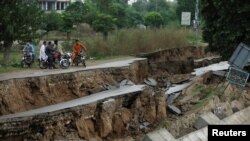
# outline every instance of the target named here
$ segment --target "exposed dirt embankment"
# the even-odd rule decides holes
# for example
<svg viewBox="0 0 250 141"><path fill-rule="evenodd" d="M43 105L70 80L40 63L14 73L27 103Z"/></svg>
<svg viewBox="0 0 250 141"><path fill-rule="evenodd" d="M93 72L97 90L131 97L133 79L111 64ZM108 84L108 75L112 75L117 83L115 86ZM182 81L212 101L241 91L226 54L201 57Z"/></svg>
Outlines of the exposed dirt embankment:
<svg viewBox="0 0 250 141"><path fill-rule="evenodd" d="M147 62L145 59L144 61L136 62L129 67L115 68L100 69L85 71L78 71L80 72L62 74L36 77L17 79L8 80L0 82L0 115L24 111L44 106L58 103L70 100L95 93L105 90L104 85L107 84L114 85L125 79L129 79L136 83L142 81L146 77L147 73Z"/></svg>
<svg viewBox="0 0 250 141"><path fill-rule="evenodd" d="M3 81L0 82L0 115L3 115L18 112L24 111L48 105L54 104L88 95L105 90L104 85L109 84L114 85L125 79L129 79L136 83L143 82L143 79L151 75L155 74L161 70L165 72L183 73L190 72L194 66L189 63L193 60L185 61L189 58L194 56L198 58L201 58L207 55L202 47L188 47L184 48L170 49L145 55L143 56L148 58L148 60L138 61L134 63L128 67L114 68L100 69L85 71L78 71L80 72L62 74L46 76L34 77L30 78L14 79ZM176 61L174 62L168 62L170 61Z"/></svg>
<svg viewBox="0 0 250 141"><path fill-rule="evenodd" d="M129 136L135 137L150 130L150 127L155 127L154 123L167 117L166 106L166 95L161 90L152 95L153 89L148 88L142 92L130 94L100 101L90 104L71 108L51 113L47 113L36 116L19 118L3 121L0 122L0 140L13 140L12 136L19 136L19 140L37 140L41 141L48 140L77 140L84 139L88 140L92 139L103 140L112 140ZM144 127L142 126L148 124Z"/></svg>
<svg viewBox="0 0 250 141"><path fill-rule="evenodd" d="M163 72L167 72L170 74L181 74L190 73L192 72L194 68L201 67L212 63L212 61L205 60L201 62L198 63L194 61L194 60L207 57L209 56L213 56L214 54L207 52L205 47L198 47L188 46L190 47L180 48L176 48L158 51L156 52L146 54L142 54L139 56L148 58L149 62L149 67L151 72L156 72L154 71L160 72L165 71ZM218 57L217 61L220 59Z"/></svg>
<svg viewBox="0 0 250 141"><path fill-rule="evenodd" d="M162 119L171 118L172 116L166 112L167 105L166 100L166 96L164 90L168 86L168 82L173 83L179 83L189 79L191 77L190 74L196 66L202 66L212 62L203 63L203 61L194 63L194 59L207 57L210 53L205 53L205 48L199 47L187 47L178 49L170 49L148 54L144 54L143 57L147 57L148 60L137 61L127 67L113 68L108 68L80 71L72 73L68 73L27 78L5 80L0 82L0 115L4 115L33 109L70 100L89 95L106 90L108 85L118 85L123 79L128 79L132 81L136 84L140 84L144 83L144 79L149 77L154 78L157 82L157 87L149 87L141 93L131 94L115 97L108 100L104 99L88 105L84 105L62 110L55 112L42 114L30 117L13 119L10 121L4 121L0 122L0 132L2 137L7 137L11 140L9 137L16 136L20 137L19 140L27 139L28 140L74 140L95 138L97 140L112 140L127 137L133 137L134 139L141 134L146 133L155 128ZM188 106L184 105L188 102L175 104L182 110L187 113ZM177 126L173 124L167 127L173 127L184 128L178 122ZM192 125L194 117L190 116L191 122L187 122ZM173 119L178 119L178 116L173 116ZM177 135L182 131L178 131Z"/></svg>

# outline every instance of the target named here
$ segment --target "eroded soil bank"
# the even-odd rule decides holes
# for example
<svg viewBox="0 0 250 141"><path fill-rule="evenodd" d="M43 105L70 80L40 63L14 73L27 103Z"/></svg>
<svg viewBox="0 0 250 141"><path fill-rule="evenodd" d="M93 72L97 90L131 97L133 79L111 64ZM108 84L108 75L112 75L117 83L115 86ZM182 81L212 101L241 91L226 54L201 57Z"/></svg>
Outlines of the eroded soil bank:
<svg viewBox="0 0 250 141"><path fill-rule="evenodd" d="M227 116L238 110L250 105L250 93L248 89L242 91L230 84L222 95L217 85L222 88L226 87L222 85L225 80L219 76L209 73L201 77L194 79L192 85L183 91L173 104L183 112L177 115L169 111L168 105L167 101L169 97L165 93L167 87L185 82L192 78L191 72L196 68L208 65L219 61L219 58L211 60L195 61L195 60L213 55L210 53L206 53L205 48L199 47L187 47L181 48L165 50L148 54L139 55L148 59L146 60L137 61L127 67L111 68L106 68L53 75L28 78L6 80L0 82L0 114L2 115L35 109L41 107L63 102L103 91L113 87L117 87L122 80L130 80L136 84L145 84L145 78L152 78L157 81L157 86L146 86L142 92L131 93L126 95L101 100L93 103L51 113L46 113L31 117L17 118L0 122L1 139L6 140L76 140L84 139L89 140L93 139L98 140L139 140L146 133L160 127L166 127L174 136L178 137L195 130L193 126L195 121L200 114L209 111L215 111L220 118Z"/></svg>
<svg viewBox="0 0 250 141"><path fill-rule="evenodd" d="M0 115L2 115L29 110L74 99L88 95L105 90L104 85L108 84L111 85L115 85L126 79L130 80L137 84L144 83L143 79L154 76L161 77L160 73L170 76L168 80L175 79L171 76L174 74L189 74L195 67L193 60L194 59L202 58L209 55L205 53L204 48L198 47L185 47L187 48L165 50L142 56L148 58L148 60L137 61L128 67L112 68L107 68L83 71L53 75L44 76L28 78L14 79L3 81L0 82Z"/></svg>

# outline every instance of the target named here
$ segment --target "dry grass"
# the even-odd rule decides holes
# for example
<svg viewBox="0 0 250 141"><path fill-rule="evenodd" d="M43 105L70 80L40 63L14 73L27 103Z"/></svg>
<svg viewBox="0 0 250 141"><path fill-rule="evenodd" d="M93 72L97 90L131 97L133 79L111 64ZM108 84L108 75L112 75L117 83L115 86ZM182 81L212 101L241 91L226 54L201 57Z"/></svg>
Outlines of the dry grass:
<svg viewBox="0 0 250 141"><path fill-rule="evenodd" d="M133 29L122 29L124 30L119 30L112 33L109 37L107 41L103 40L102 36L95 36L87 38L83 38L82 40L86 43L89 49L89 53L91 56L98 57L118 55L134 55L142 53L150 52L163 49L170 48L183 47L189 45L190 45L191 40L195 39L195 35L192 31L188 30L178 29L157 29L153 30Z"/></svg>

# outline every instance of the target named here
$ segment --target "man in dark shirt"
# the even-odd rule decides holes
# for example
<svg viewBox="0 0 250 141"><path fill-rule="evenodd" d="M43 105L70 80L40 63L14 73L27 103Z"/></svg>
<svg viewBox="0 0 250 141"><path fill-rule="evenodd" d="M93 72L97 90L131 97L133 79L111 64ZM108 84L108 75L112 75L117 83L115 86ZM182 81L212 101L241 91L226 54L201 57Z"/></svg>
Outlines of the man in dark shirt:
<svg viewBox="0 0 250 141"><path fill-rule="evenodd" d="M51 42L48 42L48 44L46 48L45 52L48 57L48 61L49 69L53 68L51 67L55 68L55 66L53 62L54 62L53 59L53 53L55 52L55 48L54 50L53 46Z"/></svg>

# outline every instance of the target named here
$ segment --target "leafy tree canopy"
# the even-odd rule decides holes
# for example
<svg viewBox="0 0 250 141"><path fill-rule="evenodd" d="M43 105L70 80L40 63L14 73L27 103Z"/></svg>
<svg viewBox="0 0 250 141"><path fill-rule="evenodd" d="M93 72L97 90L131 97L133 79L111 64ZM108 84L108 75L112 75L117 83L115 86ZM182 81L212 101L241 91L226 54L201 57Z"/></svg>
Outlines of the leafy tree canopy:
<svg viewBox="0 0 250 141"><path fill-rule="evenodd" d="M94 21L93 22L93 27L95 31L103 33L104 37L104 39L107 39L108 35L108 32L114 29L114 26L115 20L112 16L107 14L100 13L98 14L97 15Z"/></svg>
<svg viewBox="0 0 250 141"><path fill-rule="evenodd" d="M63 19L61 14L54 12L50 12L52 13L45 13L43 16L42 29L46 30L47 32L55 30L61 30L63 26Z"/></svg>
<svg viewBox="0 0 250 141"><path fill-rule="evenodd" d="M145 20L145 24L148 26L159 28L162 24L163 26L163 18L160 13L156 12L151 12L147 14L146 14L144 18Z"/></svg>
<svg viewBox="0 0 250 141"><path fill-rule="evenodd" d="M216 1L206 0L201 1L202 7L202 15L205 22L203 28L203 39L209 43L209 48L211 51L215 51L221 54L225 59L229 58L239 43L243 42L250 45L250 8L250 1L225 0Z"/></svg>
<svg viewBox="0 0 250 141"><path fill-rule="evenodd" d="M0 30L1 28L0 37L0 41L4 41L4 64L7 64L9 60L9 54L10 48L12 45L13 41L20 40L27 40L33 38L36 31L40 28L41 20L41 16L42 12L41 12L38 4L37 1L29 0L2 0L0 3Z"/></svg>
<svg viewBox="0 0 250 141"><path fill-rule="evenodd" d="M81 1L77 1L71 4L66 8L65 13L68 13L65 15L67 15L71 16L73 21L72 20L73 24L77 24L80 23L85 22L86 18L85 16L89 11L90 8L89 8L87 4L81 2Z"/></svg>

